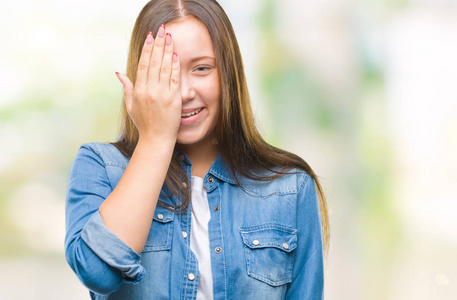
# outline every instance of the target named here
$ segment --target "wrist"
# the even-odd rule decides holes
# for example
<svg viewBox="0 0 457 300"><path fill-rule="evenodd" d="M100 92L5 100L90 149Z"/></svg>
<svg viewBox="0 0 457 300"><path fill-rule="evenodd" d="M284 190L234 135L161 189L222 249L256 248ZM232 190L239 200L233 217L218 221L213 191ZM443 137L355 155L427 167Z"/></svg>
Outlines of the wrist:
<svg viewBox="0 0 457 300"><path fill-rule="evenodd" d="M172 151L173 151L174 148L176 143L176 138L153 136L144 135L140 135L137 145L137 147L153 148L157 150L160 149Z"/></svg>

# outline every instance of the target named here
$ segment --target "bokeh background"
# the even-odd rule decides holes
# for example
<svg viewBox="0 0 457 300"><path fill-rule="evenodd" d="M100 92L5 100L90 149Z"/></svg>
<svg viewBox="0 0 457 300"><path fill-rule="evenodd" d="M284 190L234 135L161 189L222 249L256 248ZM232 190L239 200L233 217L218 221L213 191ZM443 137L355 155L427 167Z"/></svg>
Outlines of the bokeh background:
<svg viewBox="0 0 457 300"><path fill-rule="evenodd" d="M328 199L331 227L331 246L326 265L325 299L457 299L457 2L449 0L287 0L220 0L234 26L242 52L257 122L262 133L270 143L299 154L311 165L320 177ZM89 294L66 264L63 246L65 231L64 209L67 180L73 158L82 142L113 142L118 134L122 88L113 72L125 73L130 34L137 15L147 1L1 0L0 8L0 299L89 299Z"/></svg>

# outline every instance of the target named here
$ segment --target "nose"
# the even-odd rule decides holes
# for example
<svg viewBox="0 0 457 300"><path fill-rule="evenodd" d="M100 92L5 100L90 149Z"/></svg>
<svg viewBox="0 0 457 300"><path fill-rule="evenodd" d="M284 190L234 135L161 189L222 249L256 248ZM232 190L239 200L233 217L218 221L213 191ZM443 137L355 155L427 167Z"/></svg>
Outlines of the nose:
<svg viewBox="0 0 457 300"><path fill-rule="evenodd" d="M185 75L186 74L181 74L180 89L183 103L184 102L186 102L192 99L196 96L196 92L192 84L192 80Z"/></svg>

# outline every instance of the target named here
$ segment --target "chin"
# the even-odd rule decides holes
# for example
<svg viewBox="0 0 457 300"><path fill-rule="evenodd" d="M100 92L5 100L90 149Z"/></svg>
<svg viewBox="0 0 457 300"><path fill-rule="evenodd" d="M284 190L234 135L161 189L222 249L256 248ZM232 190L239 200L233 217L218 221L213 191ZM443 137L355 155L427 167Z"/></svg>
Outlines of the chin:
<svg viewBox="0 0 457 300"><path fill-rule="evenodd" d="M203 136L195 134L178 134L177 140L177 144L185 145L189 145L198 143L199 141L203 140Z"/></svg>
<svg viewBox="0 0 457 300"><path fill-rule="evenodd" d="M175 143L182 145L191 145L198 144L202 145L207 143L211 143L213 139L213 135L210 135L204 134L200 132L183 132L179 133L178 131L177 142Z"/></svg>
<svg viewBox="0 0 457 300"><path fill-rule="evenodd" d="M179 145L190 145L195 144L200 140L190 139L177 139L177 142L175 142Z"/></svg>

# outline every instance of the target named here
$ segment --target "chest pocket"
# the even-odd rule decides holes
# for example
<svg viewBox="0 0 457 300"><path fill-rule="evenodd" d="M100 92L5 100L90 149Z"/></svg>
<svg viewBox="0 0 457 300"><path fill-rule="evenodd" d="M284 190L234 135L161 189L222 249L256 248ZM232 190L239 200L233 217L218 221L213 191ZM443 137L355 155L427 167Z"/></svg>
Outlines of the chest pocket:
<svg viewBox="0 0 457 300"><path fill-rule="evenodd" d="M276 224L267 224L259 226L241 228L241 233L245 249L245 253L248 275L272 286L278 286L292 281L293 251L297 245L296 229Z"/></svg>
<svg viewBox="0 0 457 300"><path fill-rule="evenodd" d="M158 251L169 250L171 247L173 231L173 223L174 213L162 207L156 206L155 212L149 233L143 252Z"/></svg>

